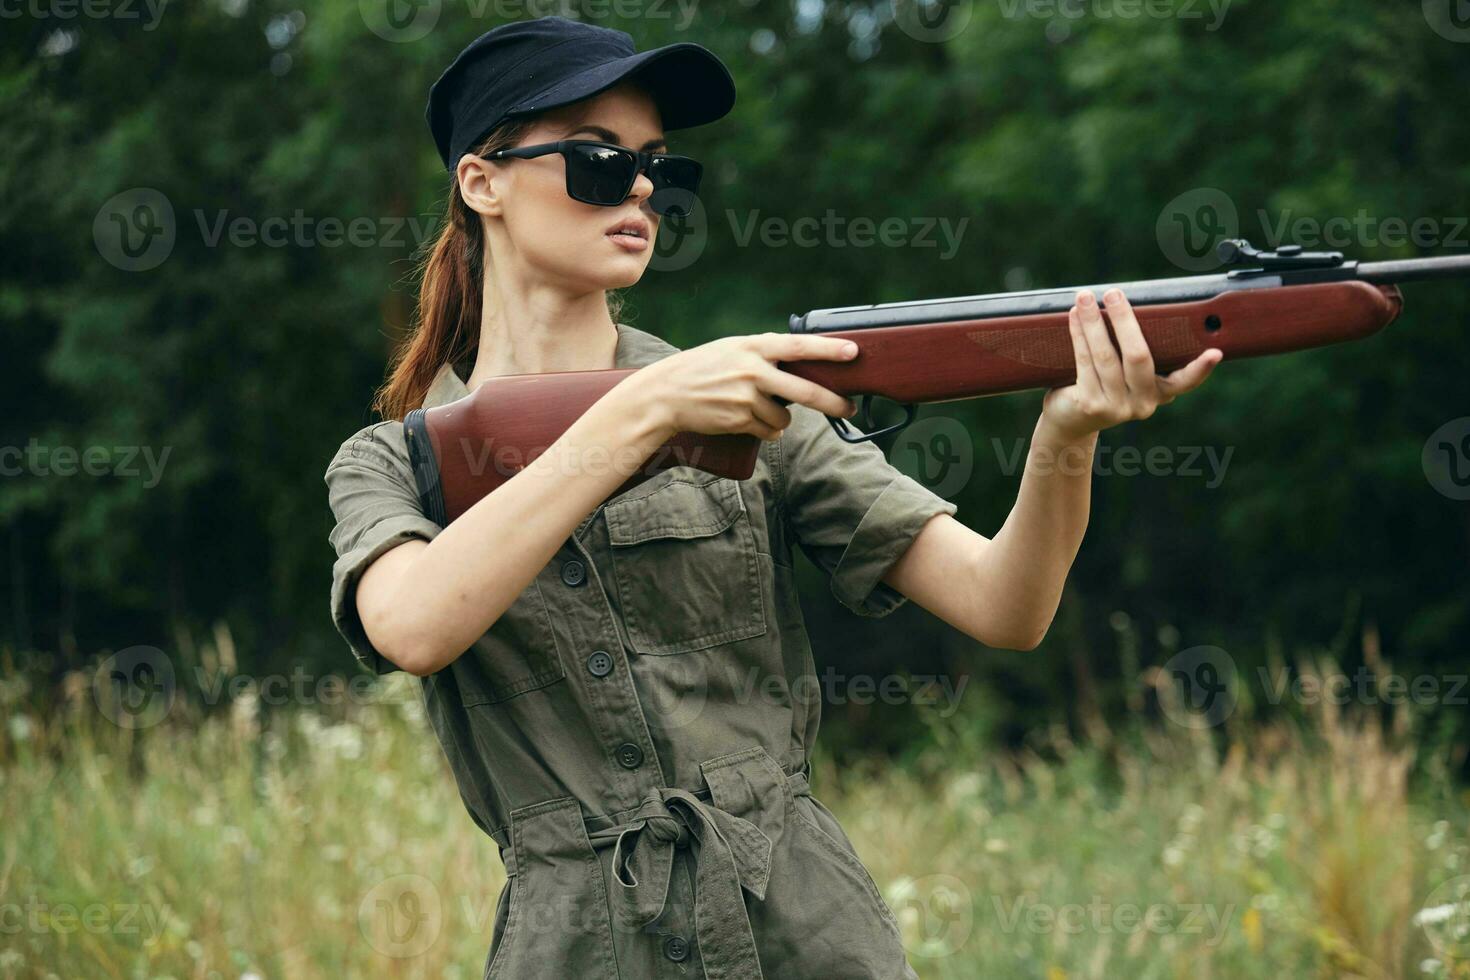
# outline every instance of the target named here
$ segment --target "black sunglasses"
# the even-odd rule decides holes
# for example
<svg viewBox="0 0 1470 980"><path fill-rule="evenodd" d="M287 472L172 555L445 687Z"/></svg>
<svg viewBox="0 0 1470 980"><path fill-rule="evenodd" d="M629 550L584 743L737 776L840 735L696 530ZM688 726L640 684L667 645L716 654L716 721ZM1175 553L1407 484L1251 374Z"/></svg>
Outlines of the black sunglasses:
<svg viewBox="0 0 1470 980"><path fill-rule="evenodd" d="M565 161L567 195L576 200L598 206L617 206L627 198L640 172L646 172L654 187L649 203L651 208L660 215L686 216L690 214L702 173L702 165L691 158L663 153L641 152L609 143L587 140L563 140L557 142L504 149L487 155L484 159L532 158L559 152Z"/></svg>

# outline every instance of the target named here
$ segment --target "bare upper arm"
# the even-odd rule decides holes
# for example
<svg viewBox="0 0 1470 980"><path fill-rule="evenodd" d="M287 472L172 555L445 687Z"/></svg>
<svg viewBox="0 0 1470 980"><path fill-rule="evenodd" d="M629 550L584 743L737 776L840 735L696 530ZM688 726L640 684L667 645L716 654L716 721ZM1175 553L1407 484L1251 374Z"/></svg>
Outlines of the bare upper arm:
<svg viewBox="0 0 1470 980"><path fill-rule="evenodd" d="M991 545L990 539L966 526L948 514L938 514L925 523L908 548L885 574L883 581L950 625L983 642L990 643L996 632L994 611L979 593L980 568Z"/></svg>
<svg viewBox="0 0 1470 980"><path fill-rule="evenodd" d="M411 539L380 555L363 573L357 585L355 602L359 618L369 641L385 657L403 670L411 670L411 665L405 663L406 637L400 636L394 627L396 605L400 593L399 586L405 572L430 542L420 539Z"/></svg>

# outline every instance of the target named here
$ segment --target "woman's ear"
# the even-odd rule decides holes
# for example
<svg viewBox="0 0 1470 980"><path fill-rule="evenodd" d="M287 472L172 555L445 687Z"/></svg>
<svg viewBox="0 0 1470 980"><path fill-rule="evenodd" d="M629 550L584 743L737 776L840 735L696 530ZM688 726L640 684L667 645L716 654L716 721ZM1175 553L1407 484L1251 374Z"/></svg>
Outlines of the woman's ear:
<svg viewBox="0 0 1470 980"><path fill-rule="evenodd" d="M456 177L462 199L473 211L486 216L500 216L503 202L494 178L500 176L499 169L496 165L480 157L468 154L461 157L456 169Z"/></svg>

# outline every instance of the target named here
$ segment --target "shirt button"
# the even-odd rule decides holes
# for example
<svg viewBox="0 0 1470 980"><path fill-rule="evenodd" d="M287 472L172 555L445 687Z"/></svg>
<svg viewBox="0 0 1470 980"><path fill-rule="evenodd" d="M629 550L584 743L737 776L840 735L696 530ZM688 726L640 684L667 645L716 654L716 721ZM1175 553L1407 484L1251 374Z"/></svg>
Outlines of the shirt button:
<svg viewBox="0 0 1470 980"><path fill-rule="evenodd" d="M669 960L680 963L688 957L689 950L687 941L682 936L670 935L664 943L664 953Z"/></svg>
<svg viewBox="0 0 1470 980"><path fill-rule="evenodd" d="M579 586L586 580L586 569L582 562L572 559L563 564L561 571L561 578L566 585L574 587Z"/></svg>
<svg viewBox="0 0 1470 980"><path fill-rule="evenodd" d="M643 760L643 753L640 747L633 743L624 743L617 748L616 753L617 760L623 767L631 770L636 769L640 766Z"/></svg>
<svg viewBox="0 0 1470 980"><path fill-rule="evenodd" d="M611 657L606 651L598 650L588 657L586 664L588 671L595 677L605 677L613 670L613 662Z"/></svg>

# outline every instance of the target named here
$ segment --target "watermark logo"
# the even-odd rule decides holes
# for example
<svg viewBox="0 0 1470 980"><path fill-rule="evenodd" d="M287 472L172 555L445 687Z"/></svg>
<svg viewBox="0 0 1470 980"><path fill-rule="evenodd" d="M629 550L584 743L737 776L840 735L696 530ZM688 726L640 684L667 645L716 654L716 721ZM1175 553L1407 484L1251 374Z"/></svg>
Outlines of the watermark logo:
<svg viewBox="0 0 1470 980"><path fill-rule="evenodd" d="M950 498L968 484L974 470L974 446L968 429L956 419L944 416L933 416L916 421L897 436L889 452L889 458L895 467L941 497Z"/></svg>
<svg viewBox="0 0 1470 980"><path fill-rule="evenodd" d="M229 670L197 665L176 670L172 658L156 647L141 645L121 650L101 662L92 677L93 696L100 713L119 727L138 730L156 725L170 715L181 698L208 708L231 704L319 706L354 705L383 706L419 704L418 687L399 680L403 675L378 678L357 671L348 679L334 673L314 674L297 664L288 673L236 674ZM302 718L316 718L315 714L303 714Z"/></svg>
<svg viewBox="0 0 1470 980"><path fill-rule="evenodd" d="M1423 929L1431 945L1444 957L1459 960L1470 960L1470 875L1462 875L1445 882L1433 891L1421 909L1414 917L1414 923Z"/></svg>
<svg viewBox="0 0 1470 980"><path fill-rule="evenodd" d="M1236 665L1232 657L1223 649L1212 646L1197 646L1176 653L1161 669L1156 680L1161 708L1168 719L1182 727L1198 730L1215 727L1223 723L1235 710L1238 700Z"/></svg>
<svg viewBox="0 0 1470 980"><path fill-rule="evenodd" d="M659 680L642 699L643 710L657 730L665 734L675 733L698 721L703 717L708 700L712 676L721 673L734 673L714 670L711 664L689 657L666 657L660 661ZM716 683L724 684L724 678L715 676ZM615 663L612 670L620 669Z"/></svg>
<svg viewBox="0 0 1470 980"><path fill-rule="evenodd" d="M903 33L915 40L926 43L941 43L953 39L968 27L974 15L973 0L893 0L892 10L893 22Z"/></svg>
<svg viewBox="0 0 1470 980"><path fill-rule="evenodd" d="M190 211L200 244L207 248L364 248L415 249L437 231L437 220L430 216L313 216L298 208L289 215L281 214L256 217L221 209L210 212L196 207ZM160 192L149 188L134 188L114 196L101 208L94 221L94 241L101 256L118 269L135 272L154 269L170 257L180 231L172 202Z"/></svg>
<svg viewBox="0 0 1470 980"><path fill-rule="evenodd" d="M443 924L443 903L438 888L427 878L414 874L399 874L383 880L367 892L358 908L358 924L362 935L375 950L390 958L403 959L420 955L432 947L439 937Z"/></svg>
<svg viewBox="0 0 1470 980"><path fill-rule="evenodd" d="M112 265L124 271L137 272L155 268L167 259L173 248L177 236L173 207L167 197L158 190L150 188L132 188L110 198L97 213L93 226L94 243L100 255Z"/></svg>
<svg viewBox="0 0 1470 980"><path fill-rule="evenodd" d="M420 40L429 34L438 23L442 7L442 0L359 0L359 10L368 29L384 40L396 43L407 43Z"/></svg>
<svg viewBox="0 0 1470 980"><path fill-rule="evenodd" d="M950 874L938 873L915 878L901 878L892 886L889 902L899 923L905 948L914 956L929 959L945 958L956 954L969 939L974 927L974 898L968 886L960 879Z"/></svg>
<svg viewBox="0 0 1470 980"><path fill-rule="evenodd" d="M1423 447L1421 462L1425 474L1431 486L1441 494L1453 500L1470 500L1470 416L1458 418L1445 423L1430 436Z"/></svg>
<svg viewBox="0 0 1470 980"><path fill-rule="evenodd" d="M1193 188L1177 196L1165 205L1156 221L1156 238L1163 254L1172 263L1185 271L1202 272L1215 268L1220 264L1214 248L1222 239L1239 237L1239 217L1234 203L1227 193L1217 188Z"/></svg>
<svg viewBox="0 0 1470 980"><path fill-rule="evenodd" d="M1470 43L1470 3L1465 0L1423 0L1422 9L1426 22L1435 33L1448 40L1459 43Z"/></svg>
<svg viewBox="0 0 1470 980"><path fill-rule="evenodd" d="M670 214L662 216L655 238L648 268L660 272L670 272L685 269L697 261L707 247L709 236L709 218L702 200L695 195L689 208L690 214L682 216Z"/></svg>
<svg viewBox="0 0 1470 980"><path fill-rule="evenodd" d="M1355 213L1329 215L1301 214L1289 208L1274 213L1259 207L1252 215L1259 229L1248 237L1272 250L1288 244L1308 249L1400 249L1408 246L1423 249L1470 247L1470 215L1414 216L1376 213L1361 207ZM1232 199L1219 188L1195 188L1174 198L1161 211L1156 224L1157 241L1167 259L1183 270L1197 272L1211 270L1220 264L1214 248L1222 239L1240 237L1240 215Z"/></svg>
<svg viewBox="0 0 1470 980"><path fill-rule="evenodd" d="M152 727L166 718L172 709L177 694L174 669L171 659L158 648L140 645L118 651L100 664L93 678L93 694L100 712L120 728L137 730Z"/></svg>
<svg viewBox="0 0 1470 980"><path fill-rule="evenodd" d="M1019 436L1008 441L994 436L978 449L994 455L993 471L1010 478L1027 469L1042 476L1057 473L1076 477L1090 472L1096 477L1171 477L1200 480L1205 489L1214 490L1223 484L1236 447L1207 445L1151 446L1099 444L1091 453L1075 445L1059 451L1033 446L1030 440ZM952 417L932 416L916 422L896 436L888 457L893 466L942 497L952 497L966 486L974 473L977 448L968 428Z"/></svg>
<svg viewBox="0 0 1470 980"><path fill-rule="evenodd" d="M535 462L547 459L556 472L564 474L605 474L613 471L627 477L639 472L649 477L674 466L699 466L705 447L697 444L689 447L667 443L647 458L637 448L596 445L570 449L553 444L549 446L521 446L506 442L497 446L493 436L478 440L467 437L457 439L463 458L463 471L478 478L493 471L504 478L510 478ZM356 439L346 451L347 457L358 458L371 454L371 440ZM437 458L440 465L459 471L461 467L451 449L447 448ZM425 480L429 489L436 487L438 482L431 478ZM426 455L420 460L421 470L429 465Z"/></svg>

